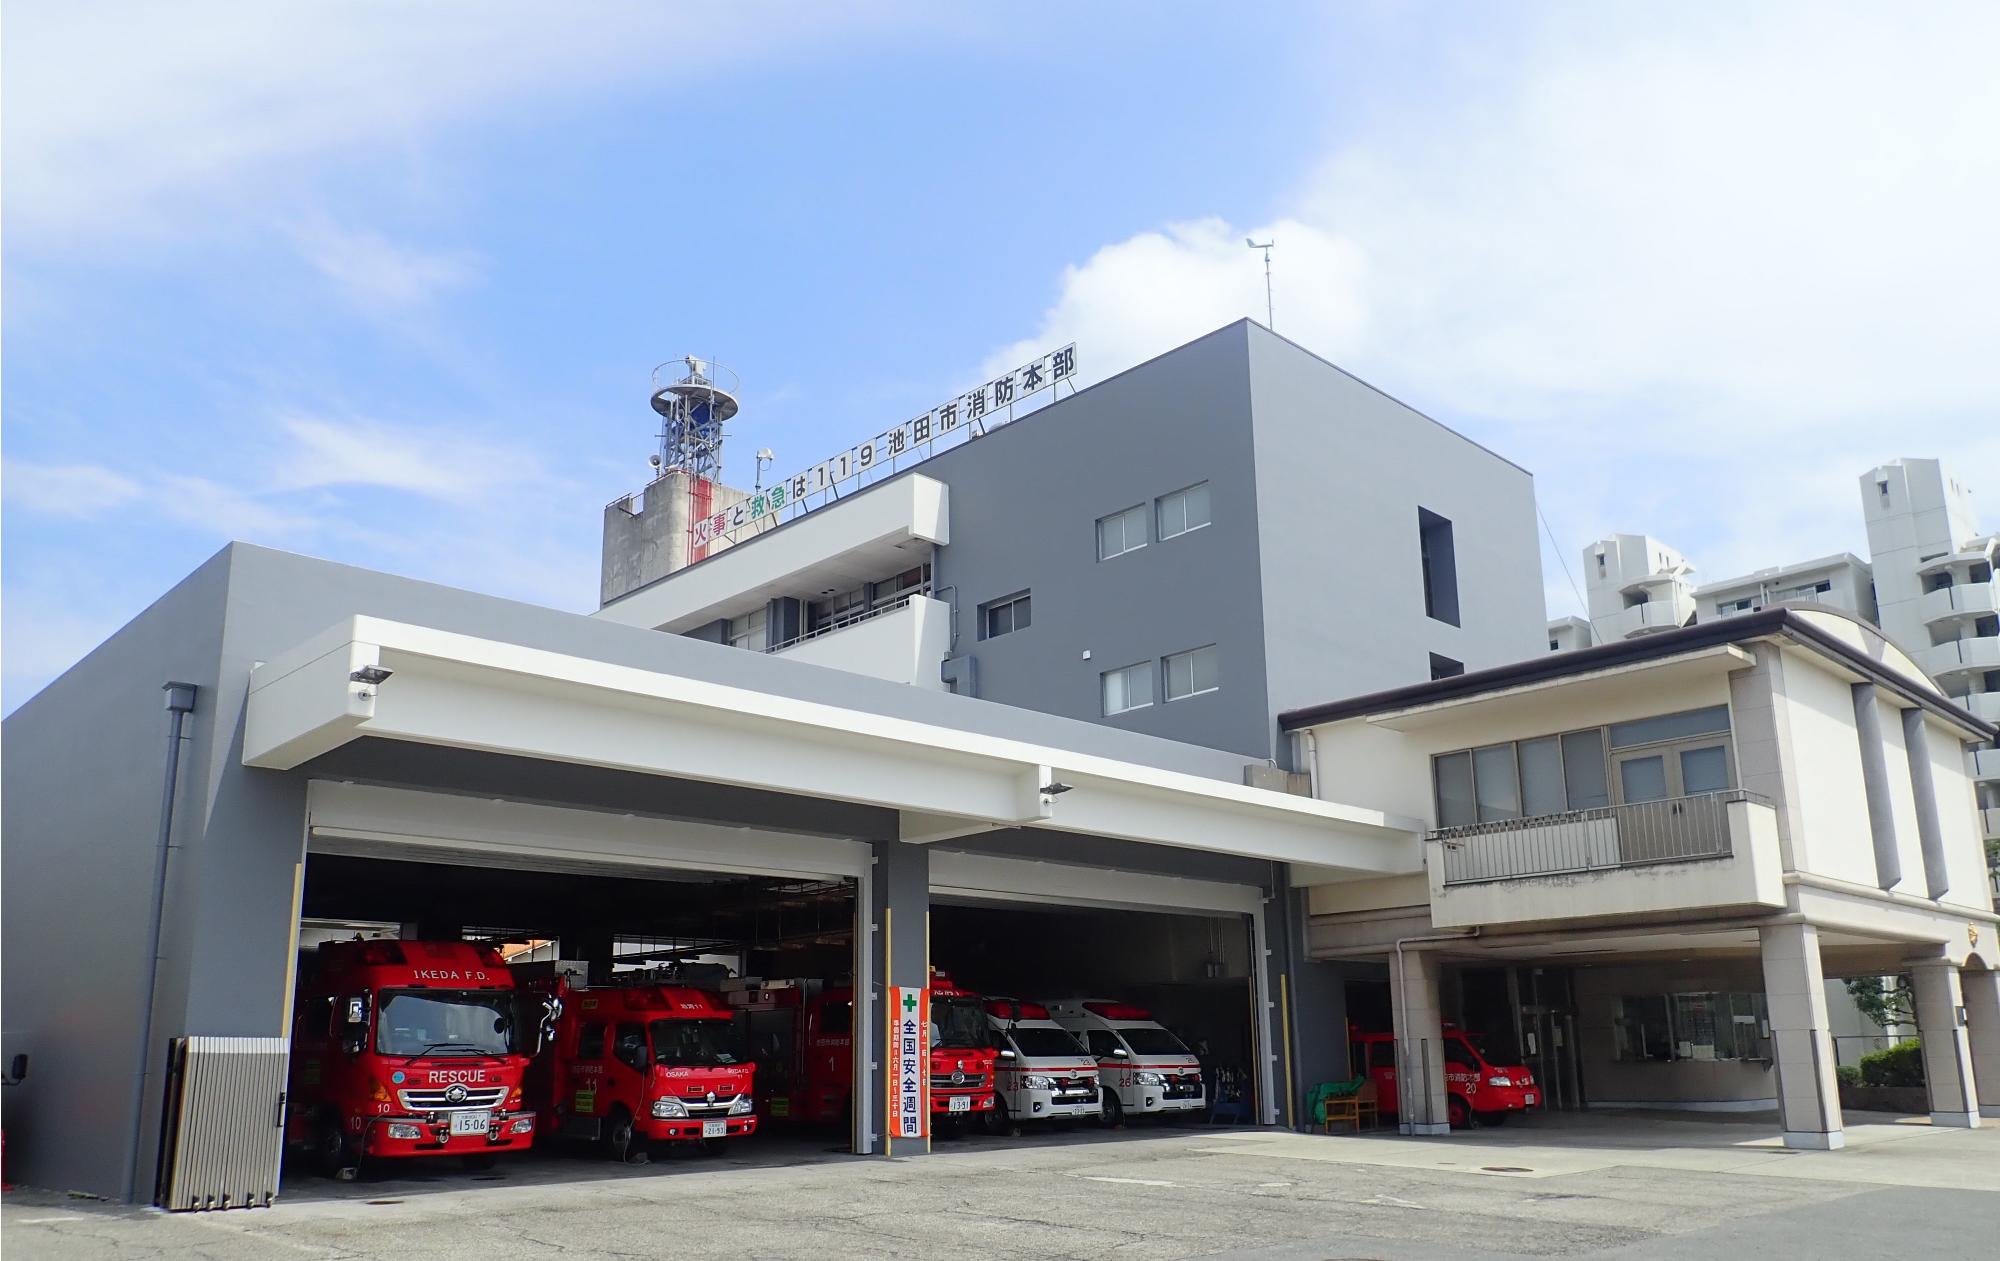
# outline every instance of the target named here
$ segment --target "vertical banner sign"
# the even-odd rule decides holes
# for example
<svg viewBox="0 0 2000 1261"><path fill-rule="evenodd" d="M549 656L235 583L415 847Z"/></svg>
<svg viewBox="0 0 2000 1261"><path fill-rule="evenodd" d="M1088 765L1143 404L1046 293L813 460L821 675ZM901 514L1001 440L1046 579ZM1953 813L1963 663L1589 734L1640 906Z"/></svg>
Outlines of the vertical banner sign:
<svg viewBox="0 0 2000 1261"><path fill-rule="evenodd" d="M892 1137L902 1139L927 1138L930 1109L929 1086L929 990L924 988L890 987L895 1073L894 1106L891 1129Z"/></svg>

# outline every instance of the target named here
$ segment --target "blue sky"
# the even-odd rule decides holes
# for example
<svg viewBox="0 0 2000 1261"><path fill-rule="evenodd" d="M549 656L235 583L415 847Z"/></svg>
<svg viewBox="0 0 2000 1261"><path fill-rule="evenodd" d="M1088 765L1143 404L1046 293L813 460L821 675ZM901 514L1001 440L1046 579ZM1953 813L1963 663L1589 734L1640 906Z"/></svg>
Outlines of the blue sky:
<svg viewBox="0 0 2000 1261"><path fill-rule="evenodd" d="M1103 376L1264 305L1260 266L1241 238L1276 236L1277 328L1530 468L1565 557L1608 530L1651 530L1691 555L1705 577L1862 546L1855 480L1894 455L1943 456L1980 492L1987 528L1999 527L1999 274L1998 9L1531 5L592 5L467 4L117 5L15 1L5 40L4 704L12 708L232 537L581 610L593 605L600 506L646 479L649 367L693 350L734 367L746 388L727 468L742 473L759 445L802 467L1049 345L1078 340L1085 377ZM1552 610L1573 602L1553 552L1543 559Z"/></svg>

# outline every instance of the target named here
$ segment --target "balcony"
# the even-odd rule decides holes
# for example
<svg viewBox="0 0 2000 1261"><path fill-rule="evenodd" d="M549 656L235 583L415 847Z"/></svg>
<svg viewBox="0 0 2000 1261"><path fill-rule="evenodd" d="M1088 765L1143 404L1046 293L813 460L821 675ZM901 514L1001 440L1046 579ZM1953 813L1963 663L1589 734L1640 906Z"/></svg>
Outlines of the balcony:
<svg viewBox="0 0 2000 1261"><path fill-rule="evenodd" d="M1427 849L1435 924L1449 927L1665 912L1711 906L1781 906L1783 897L1775 812L1764 800L1740 790L1443 829L1432 834Z"/></svg>
<svg viewBox="0 0 2000 1261"><path fill-rule="evenodd" d="M1961 639L1918 650L1915 655L1918 665L1928 674L1936 678L1967 671L2000 670L2000 636L1981 636Z"/></svg>
<svg viewBox="0 0 2000 1261"><path fill-rule="evenodd" d="M1980 748L1973 751L1972 759L1973 765L1972 769L1973 777L1976 781L2000 781L2000 748Z"/></svg>
<svg viewBox="0 0 2000 1261"><path fill-rule="evenodd" d="M1952 702L1983 721L2000 726L2000 691L1983 691L1949 697Z"/></svg>
<svg viewBox="0 0 2000 1261"><path fill-rule="evenodd" d="M1987 840L2000 839L2000 807L1985 808L1980 812L1982 824L1982 837Z"/></svg>
<svg viewBox="0 0 2000 1261"><path fill-rule="evenodd" d="M770 654L934 690L944 690L939 668L950 647L950 605L919 592L828 628L769 648Z"/></svg>
<svg viewBox="0 0 2000 1261"><path fill-rule="evenodd" d="M1648 633L1676 629L1684 623L1690 611L1680 601L1656 601L1626 607L1602 619L1600 630L1604 643Z"/></svg>
<svg viewBox="0 0 2000 1261"><path fill-rule="evenodd" d="M1996 596L1995 583L1988 581L1983 583L1963 584L1924 593L1918 600L1919 617L1927 625L1936 625L1958 619L1992 614L2000 609L2000 596Z"/></svg>

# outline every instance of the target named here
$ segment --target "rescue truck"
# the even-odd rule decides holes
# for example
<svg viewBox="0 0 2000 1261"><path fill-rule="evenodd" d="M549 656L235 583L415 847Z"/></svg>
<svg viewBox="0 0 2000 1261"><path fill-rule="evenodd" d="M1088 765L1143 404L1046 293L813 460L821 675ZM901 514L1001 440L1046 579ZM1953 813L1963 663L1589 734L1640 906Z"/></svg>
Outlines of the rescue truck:
<svg viewBox="0 0 2000 1261"><path fill-rule="evenodd" d="M1511 1114L1539 1106L1542 1096L1529 1069L1523 1065L1495 1065L1475 1042L1448 1023L1442 1027L1448 1118L1452 1128L1502 1124ZM1378 1086L1378 1105L1383 1113L1398 1112L1395 1040L1391 1033L1359 1031L1351 1030L1351 1071L1371 1077Z"/></svg>
<svg viewBox="0 0 2000 1261"><path fill-rule="evenodd" d="M743 1046L730 1006L711 991L636 976L612 985L574 988L564 979L530 982L530 989L552 992L561 1005L554 1038L530 1068L527 1091L546 1135L597 1142L610 1157L628 1163L646 1163L653 1145L676 1143L713 1144L754 1133L754 1066Z"/></svg>
<svg viewBox="0 0 2000 1261"><path fill-rule="evenodd" d="M1076 1036L1052 1019L1046 1006L1012 998L989 998L984 1002L988 1025L998 1045L996 1061L998 1091L994 1123L997 1128L1016 1130L1023 1122L1077 1119L1102 1115L1098 1063Z"/></svg>
<svg viewBox="0 0 2000 1261"><path fill-rule="evenodd" d="M758 1067L759 1097L766 1117L806 1124L845 1124L851 1120L853 990L807 979L761 981L748 979L730 982L730 1002L739 1012L751 1056ZM979 997L957 987L946 974L933 972L931 992L931 1106L934 1122L991 1115L995 1108L994 1054Z"/></svg>
<svg viewBox="0 0 2000 1261"><path fill-rule="evenodd" d="M294 1021L286 1129L287 1142L306 1148L319 1171L342 1180L355 1178L364 1159L460 1156L481 1167L501 1152L525 1150L534 1142L535 1116L524 1106L523 1076L539 1035L538 1010L525 1003L504 960L492 947L459 942L359 940L325 943L303 961Z"/></svg>
<svg viewBox="0 0 2000 1261"><path fill-rule="evenodd" d="M1103 1118L1106 1125L1120 1125L1128 1115L1171 1115L1202 1112L1206 1103L1199 1059L1168 1029L1156 1021L1148 1010L1131 1004L1099 999L1046 1000L1044 1004L1055 1021L1081 1039L1098 1063Z"/></svg>

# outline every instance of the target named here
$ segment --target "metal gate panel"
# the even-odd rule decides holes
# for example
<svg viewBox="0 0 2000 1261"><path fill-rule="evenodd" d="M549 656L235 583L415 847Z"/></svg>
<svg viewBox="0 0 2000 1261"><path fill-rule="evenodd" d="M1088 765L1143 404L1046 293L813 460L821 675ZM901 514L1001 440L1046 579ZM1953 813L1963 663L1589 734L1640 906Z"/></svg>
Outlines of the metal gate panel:
<svg viewBox="0 0 2000 1261"><path fill-rule="evenodd" d="M170 1150L163 1205L170 1210L204 1210L269 1206L278 1190L289 1045L286 1038L192 1036L174 1042L177 1089L171 1110Z"/></svg>

